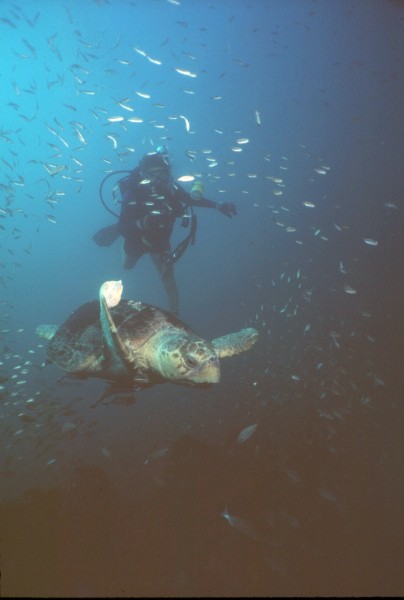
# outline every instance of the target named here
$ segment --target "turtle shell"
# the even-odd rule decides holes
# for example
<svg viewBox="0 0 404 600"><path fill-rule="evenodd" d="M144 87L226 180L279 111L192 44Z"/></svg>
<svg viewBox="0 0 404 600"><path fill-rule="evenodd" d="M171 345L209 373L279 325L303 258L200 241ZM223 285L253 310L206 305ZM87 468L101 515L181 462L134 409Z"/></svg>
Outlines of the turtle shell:
<svg viewBox="0 0 404 600"><path fill-rule="evenodd" d="M49 343L47 350L47 355L48 359L67 372L77 374L85 374L91 371L97 360L102 356L103 346L100 323L100 313L99 302L93 301L82 305L70 315L68 319L58 328L55 334Z"/></svg>
<svg viewBox="0 0 404 600"><path fill-rule="evenodd" d="M100 319L100 304L95 300L79 306L58 329L49 343L47 351L48 359L67 372L83 377L92 376L108 377L108 355L105 348ZM130 300L121 300L119 304L110 310L112 317L120 338L132 356L134 351L138 354L142 347L156 332L160 331L166 327L179 329L189 333L193 333L189 327L170 313L153 306ZM136 361L131 366L131 371L136 372Z"/></svg>

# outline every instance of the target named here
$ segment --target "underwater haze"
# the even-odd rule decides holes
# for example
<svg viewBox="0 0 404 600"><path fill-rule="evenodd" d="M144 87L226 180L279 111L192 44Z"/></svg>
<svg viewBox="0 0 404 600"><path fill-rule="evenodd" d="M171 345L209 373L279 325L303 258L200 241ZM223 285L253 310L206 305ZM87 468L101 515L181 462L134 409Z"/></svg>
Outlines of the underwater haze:
<svg viewBox="0 0 404 600"><path fill-rule="evenodd" d="M404 594L403 343L403 39L404 11L402 2L367 0L4 0L0 4L0 223L1 265L0 448L1 594L5 596L103 597L164 596L395 596ZM132 271L122 269L122 238L107 247L98 247L91 238L98 229L115 223L120 204L113 192L121 172L135 168L142 156L166 144L175 177L202 181L207 199L234 202L238 213L231 220L216 210L197 208L197 238L174 267L180 294L180 318L207 340L248 327L256 327L260 338L250 351L221 361L221 382L205 389L166 384L102 398L107 381L67 377L45 358L47 341L35 335L38 324L61 324L81 304L96 299L103 281L123 280L123 297L167 309L167 299L150 256L145 255ZM188 234L178 221L173 236L173 246ZM192 180L181 185L190 193Z"/></svg>

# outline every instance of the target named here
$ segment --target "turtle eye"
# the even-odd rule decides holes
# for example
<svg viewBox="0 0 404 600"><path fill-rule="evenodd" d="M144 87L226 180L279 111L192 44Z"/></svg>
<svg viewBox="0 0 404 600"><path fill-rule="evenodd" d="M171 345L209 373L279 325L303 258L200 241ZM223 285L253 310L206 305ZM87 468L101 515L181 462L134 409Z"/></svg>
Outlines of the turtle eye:
<svg viewBox="0 0 404 600"><path fill-rule="evenodd" d="M192 368L196 367L198 363L198 361L190 354L185 354L184 357L184 361L187 367Z"/></svg>

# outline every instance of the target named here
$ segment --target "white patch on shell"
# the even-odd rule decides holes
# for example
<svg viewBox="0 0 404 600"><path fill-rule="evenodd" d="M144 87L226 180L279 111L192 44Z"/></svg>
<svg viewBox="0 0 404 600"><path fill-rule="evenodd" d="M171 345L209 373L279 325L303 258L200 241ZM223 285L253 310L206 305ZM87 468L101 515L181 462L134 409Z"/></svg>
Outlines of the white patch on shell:
<svg viewBox="0 0 404 600"><path fill-rule="evenodd" d="M120 302L123 290L122 280L117 281L108 281L104 283L101 287L100 293L105 300L109 308L113 308Z"/></svg>

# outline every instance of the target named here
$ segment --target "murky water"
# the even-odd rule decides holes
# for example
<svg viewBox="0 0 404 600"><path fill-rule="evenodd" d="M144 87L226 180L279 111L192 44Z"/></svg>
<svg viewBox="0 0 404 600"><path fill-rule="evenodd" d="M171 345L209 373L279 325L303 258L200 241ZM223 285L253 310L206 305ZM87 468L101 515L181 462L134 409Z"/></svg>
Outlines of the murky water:
<svg viewBox="0 0 404 600"><path fill-rule="evenodd" d="M0 569L1 595L34 597L367 596L403 595L404 501L402 290L403 178L401 4L393 2L300 0L239 2L198 0L34 1L0 3L0 37L2 44L0 150ZM99 184L108 173L135 168L142 155L166 143L175 177L189 193L191 178L203 180L206 197L235 203L238 214L230 220L218 211L199 208L196 241L176 264L181 318L207 340L255 326L260 338L249 352L221 360L221 382L202 390L166 384L97 402L105 389L103 380L71 380L52 364L45 365L46 342L34 336L38 324L61 323L80 305L96 298L103 281L123 279L124 297L166 308L167 299L149 257L143 257L133 271L123 271L121 241L100 249L91 239L98 229L113 224L118 206L112 195L114 175L105 187L105 204L99 202ZM178 223L173 235L179 243L187 232Z"/></svg>

